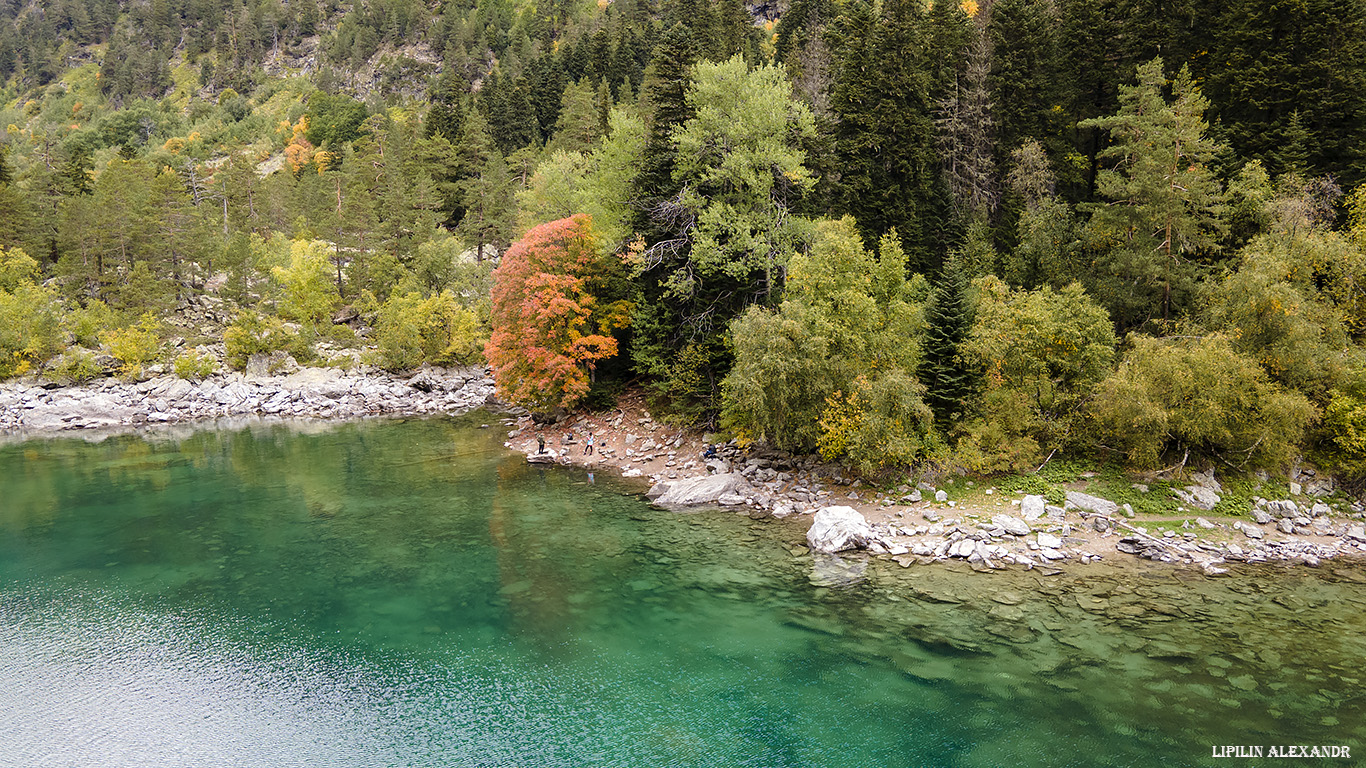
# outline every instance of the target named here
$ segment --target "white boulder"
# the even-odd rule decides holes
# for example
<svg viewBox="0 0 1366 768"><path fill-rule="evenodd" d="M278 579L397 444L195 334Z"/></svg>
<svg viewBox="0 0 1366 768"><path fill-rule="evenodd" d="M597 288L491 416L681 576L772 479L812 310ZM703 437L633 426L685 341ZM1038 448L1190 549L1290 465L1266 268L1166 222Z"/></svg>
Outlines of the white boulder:
<svg viewBox="0 0 1366 768"><path fill-rule="evenodd" d="M877 537L865 518L854 508L846 506L832 506L817 510L807 534L807 540L810 547L817 552L833 553L849 549L866 549Z"/></svg>

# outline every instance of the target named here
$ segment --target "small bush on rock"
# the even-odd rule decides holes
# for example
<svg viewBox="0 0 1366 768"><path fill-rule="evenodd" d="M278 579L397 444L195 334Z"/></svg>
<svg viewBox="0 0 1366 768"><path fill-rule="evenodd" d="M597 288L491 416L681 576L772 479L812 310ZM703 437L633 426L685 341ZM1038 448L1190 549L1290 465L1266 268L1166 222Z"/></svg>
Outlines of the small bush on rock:
<svg viewBox="0 0 1366 768"><path fill-rule="evenodd" d="M140 375L144 365L156 359L161 350L159 330L159 322L153 314L145 313L137 324L128 327L107 330L100 333L100 339L108 348L110 354L122 363L122 374L133 376Z"/></svg>
<svg viewBox="0 0 1366 768"><path fill-rule="evenodd" d="M93 354L83 349L77 348L72 348L55 361L49 372L52 378L58 380L64 380L77 384L87 383L100 375L102 371Z"/></svg>
<svg viewBox="0 0 1366 768"><path fill-rule="evenodd" d="M286 351L300 361L311 359L312 351L307 338L297 331L289 327L277 317L265 315L254 311L244 311L224 332L224 341L227 364L237 370L244 370L251 356L258 354L267 354L277 351Z"/></svg>
<svg viewBox="0 0 1366 768"><path fill-rule="evenodd" d="M173 367L175 375L180 378L193 381L200 381L214 374L217 369L217 362L210 356L202 353L194 348L183 353L176 358Z"/></svg>

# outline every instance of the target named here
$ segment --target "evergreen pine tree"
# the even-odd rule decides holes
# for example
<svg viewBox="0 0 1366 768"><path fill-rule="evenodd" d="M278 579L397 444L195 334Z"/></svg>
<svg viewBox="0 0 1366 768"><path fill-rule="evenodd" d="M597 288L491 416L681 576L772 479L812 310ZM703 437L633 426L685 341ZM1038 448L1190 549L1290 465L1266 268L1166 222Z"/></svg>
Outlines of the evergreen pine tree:
<svg viewBox="0 0 1366 768"><path fill-rule="evenodd" d="M697 57L688 28L676 24L665 33L642 85L642 97L649 114L644 162L633 184L640 211L638 229L652 228L649 212L659 200L673 196L679 188L673 177L676 152L672 139L672 132L692 115L685 97L691 81L690 70Z"/></svg>
<svg viewBox="0 0 1366 768"><path fill-rule="evenodd" d="M1119 243L1111 253L1110 273L1116 284L1109 297L1112 315L1121 323L1141 323L1154 308L1160 307L1163 322L1172 319L1177 302L1173 291L1188 293L1194 289L1195 269L1193 258L1216 246L1216 235L1222 228L1223 192L1209 165L1218 148L1206 135L1205 111L1208 103L1194 84L1188 67L1183 67L1172 84L1173 99L1169 105L1163 95L1167 83L1160 56L1137 68L1138 84L1121 89L1119 113L1082 124L1108 130L1113 144L1099 155L1109 165L1098 174L1098 191L1111 203L1096 207L1091 224Z"/></svg>
<svg viewBox="0 0 1366 768"><path fill-rule="evenodd" d="M977 389L977 376L963 361L959 350L971 328L972 320L967 279L957 257L949 257L945 262L937 280L931 301L926 309L926 331L919 377L927 389L924 399L941 424L950 424L963 413L966 404Z"/></svg>
<svg viewBox="0 0 1366 768"><path fill-rule="evenodd" d="M873 240L894 228L900 233L913 269L924 271L940 262L947 237L947 196L939 176L939 160L929 102L930 83L923 59L916 52L924 51L927 40L925 17L917 0L891 0L876 7L882 12L875 16L873 6L859 0L848 3L837 25L839 64L831 102L839 121L834 141L837 162L842 171L838 194L842 211L855 216L866 239Z"/></svg>
<svg viewBox="0 0 1366 768"><path fill-rule="evenodd" d="M1062 145L1062 96L1058 63L1058 20L1053 5L1045 0L996 0L990 7L990 18L987 29L992 45L992 58L989 85L997 127L996 158L998 163L1004 162L1009 153L1028 139L1036 139L1052 154L1058 154Z"/></svg>

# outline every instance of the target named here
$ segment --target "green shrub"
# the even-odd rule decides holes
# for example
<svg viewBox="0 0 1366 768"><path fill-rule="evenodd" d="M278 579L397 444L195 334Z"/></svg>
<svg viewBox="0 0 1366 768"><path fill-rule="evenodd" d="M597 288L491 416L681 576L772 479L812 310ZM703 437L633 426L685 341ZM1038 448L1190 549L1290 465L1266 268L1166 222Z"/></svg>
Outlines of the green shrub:
<svg viewBox="0 0 1366 768"><path fill-rule="evenodd" d="M828 459L847 457L865 472L921 459L935 439L931 413L924 400L925 388L914 375L921 363L923 279L906 279L906 256L895 237L884 237L875 253L865 247L852 218L820 222L809 253L792 257L785 298L776 311L754 305L732 322L729 341L736 361L723 383L722 426L743 442L761 441L788 451L819 451ZM687 375L694 377L704 368L688 365L687 357L679 357Z"/></svg>
<svg viewBox="0 0 1366 768"><path fill-rule="evenodd" d="M83 307L79 307L70 311L63 320L65 328L79 345L91 349L97 349L100 343L100 333L113 328L118 324L118 314L101 300L91 300Z"/></svg>
<svg viewBox="0 0 1366 768"><path fill-rule="evenodd" d="M336 287L329 279L328 255L331 250L326 242L315 240L311 241L297 240L290 244L290 261L287 267L274 267L272 274L279 287L280 295L279 302L280 314L284 317L294 320L313 330L319 329L330 320L330 313L339 300Z"/></svg>
<svg viewBox="0 0 1366 768"><path fill-rule="evenodd" d="M1234 351L1226 339L1216 336L1190 340L1139 338L1118 371L1103 383L1091 408L1094 435L1101 445L1120 451L1135 468L1157 468L1164 459L1217 459L1236 466L1276 468L1287 464L1298 451L1307 428L1315 418L1315 409L1304 395L1284 389L1271 382L1257 362Z"/></svg>
<svg viewBox="0 0 1366 768"><path fill-rule="evenodd" d="M276 351L286 351L302 362L312 358L312 351L308 338L303 334L287 328L284 322L276 317L249 310L239 314L234 323L225 329L223 338L225 347L226 362L234 369L243 370L251 356L258 354L269 354Z"/></svg>
<svg viewBox="0 0 1366 768"><path fill-rule="evenodd" d="M994 276L977 281L978 297L972 330L961 348L963 359L982 373L982 392L973 402L954 461L973 472L1020 471L1038 466L1049 452L1069 445L1086 403L1111 370L1116 342L1108 313L1076 283L1059 290L1048 287L1032 291L1012 290Z"/></svg>
<svg viewBox="0 0 1366 768"><path fill-rule="evenodd" d="M1017 493L1043 496L1050 503L1060 505L1065 501L1065 490L1051 483L1039 475L1033 474L1013 475L993 480L994 487L1005 493Z"/></svg>
<svg viewBox="0 0 1366 768"><path fill-rule="evenodd" d="M18 248L5 249L0 246L0 291L13 293L20 285L36 283L39 275L39 266L37 261L30 257L22 250Z"/></svg>
<svg viewBox="0 0 1366 768"><path fill-rule="evenodd" d="M214 374L217 369L217 363L211 356L201 353L195 349L191 349L178 356L173 365L174 373L180 378L195 381L200 381Z"/></svg>
<svg viewBox="0 0 1366 768"><path fill-rule="evenodd" d="M482 348L487 338L486 331L475 312L461 307L449 290L424 300L418 293L394 294L380 308L376 323L376 340L379 365L385 369L393 371L412 369L425 362L440 365L471 364L482 360Z"/></svg>
<svg viewBox="0 0 1366 768"><path fill-rule="evenodd" d="M27 282L17 284L13 292L0 290L0 379L21 375L50 359L61 350L60 313L56 297L47 289Z"/></svg>
<svg viewBox="0 0 1366 768"><path fill-rule="evenodd" d="M1355 482L1366 478L1366 398L1359 393L1333 389L1323 417L1321 429L1323 439L1322 462L1346 479Z"/></svg>
<svg viewBox="0 0 1366 768"><path fill-rule="evenodd" d="M156 359L161 350L161 342L159 332L159 322L155 316L150 313L145 313L137 324L123 328L110 329L100 332L100 339L108 348L110 354L122 363L122 373L133 376L140 375L143 365Z"/></svg>
<svg viewBox="0 0 1366 768"><path fill-rule="evenodd" d="M821 433L818 443L819 454L826 460L845 458L862 473L873 474L890 467L909 465L937 448L932 427L932 413L921 397L923 387L912 375L892 369L872 381L860 376L855 379L853 390L847 396L839 390L827 397L825 409L819 421Z"/></svg>
<svg viewBox="0 0 1366 768"><path fill-rule="evenodd" d="M78 348L71 348L59 358L49 371L52 377L58 379L65 379L78 384L89 382L101 374L101 369L95 360L95 356L86 350Z"/></svg>

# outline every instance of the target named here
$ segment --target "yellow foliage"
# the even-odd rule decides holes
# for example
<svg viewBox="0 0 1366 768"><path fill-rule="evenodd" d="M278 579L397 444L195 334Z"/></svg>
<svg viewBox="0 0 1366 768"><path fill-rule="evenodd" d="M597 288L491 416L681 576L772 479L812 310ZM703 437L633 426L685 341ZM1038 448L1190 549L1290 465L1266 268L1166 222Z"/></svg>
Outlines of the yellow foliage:
<svg viewBox="0 0 1366 768"><path fill-rule="evenodd" d="M178 137L173 137L168 139L163 145L162 150L174 154L178 154L183 150L187 143L185 139Z"/></svg>
<svg viewBox="0 0 1366 768"><path fill-rule="evenodd" d="M126 328L106 330L100 333L100 340L109 347L110 354L122 363L122 372L133 375L141 372L142 365L155 359L160 351L160 341L158 331L159 322L151 312L143 315L137 324Z"/></svg>
<svg viewBox="0 0 1366 768"><path fill-rule="evenodd" d="M285 155L292 171L296 174L314 158L314 147L306 139L300 138L285 147Z"/></svg>

